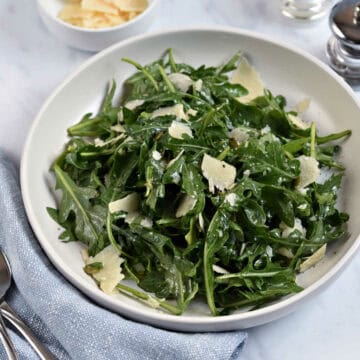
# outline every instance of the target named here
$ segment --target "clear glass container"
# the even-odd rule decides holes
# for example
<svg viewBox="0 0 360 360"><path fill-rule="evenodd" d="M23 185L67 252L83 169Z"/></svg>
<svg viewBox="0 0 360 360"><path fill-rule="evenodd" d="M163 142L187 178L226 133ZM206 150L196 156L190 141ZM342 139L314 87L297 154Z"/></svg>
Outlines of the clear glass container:
<svg viewBox="0 0 360 360"><path fill-rule="evenodd" d="M325 15L331 1L327 0L282 0L282 14L290 18L296 19L309 20L317 19Z"/></svg>

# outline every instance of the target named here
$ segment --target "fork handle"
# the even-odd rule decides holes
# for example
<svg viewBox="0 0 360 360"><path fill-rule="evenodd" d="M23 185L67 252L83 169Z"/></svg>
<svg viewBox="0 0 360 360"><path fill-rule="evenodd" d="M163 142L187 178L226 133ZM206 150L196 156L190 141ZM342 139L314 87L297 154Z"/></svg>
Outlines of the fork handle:
<svg viewBox="0 0 360 360"><path fill-rule="evenodd" d="M16 354L14 346L10 338L5 325L2 317L0 313L0 332L1 342L2 342L6 352L8 359L9 360L17 360L18 358Z"/></svg>
<svg viewBox="0 0 360 360"><path fill-rule="evenodd" d="M18 316L7 303L3 301L0 306L1 314L20 332L29 343L37 354L41 360L56 360L56 357L36 338L32 331Z"/></svg>

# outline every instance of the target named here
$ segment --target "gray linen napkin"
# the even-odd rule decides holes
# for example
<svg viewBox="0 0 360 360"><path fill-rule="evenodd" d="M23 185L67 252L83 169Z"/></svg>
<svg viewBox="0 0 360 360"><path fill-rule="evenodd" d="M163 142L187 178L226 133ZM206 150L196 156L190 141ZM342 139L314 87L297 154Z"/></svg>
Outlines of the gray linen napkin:
<svg viewBox="0 0 360 360"><path fill-rule="evenodd" d="M246 333L240 332L186 334L167 331L131 321L100 307L93 303L64 279L49 262L30 229L24 210L20 192L17 170L4 153L0 151L0 246L8 256L13 270L14 284L7 299L10 304L19 315L33 330L38 337L59 359L94 360L125 359L129 360L164 359L178 360L183 359L205 360L238 359L246 339ZM10 329L10 334L20 355L20 359L36 359L36 356L24 340ZM0 345L0 359L7 359L3 349Z"/></svg>

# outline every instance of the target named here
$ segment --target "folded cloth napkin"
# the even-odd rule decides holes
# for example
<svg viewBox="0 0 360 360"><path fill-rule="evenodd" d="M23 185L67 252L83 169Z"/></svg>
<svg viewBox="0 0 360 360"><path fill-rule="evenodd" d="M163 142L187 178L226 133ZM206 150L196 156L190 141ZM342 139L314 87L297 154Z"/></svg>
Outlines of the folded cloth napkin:
<svg viewBox="0 0 360 360"><path fill-rule="evenodd" d="M24 210L18 180L18 171L4 153L0 151L0 246L8 257L13 271L14 283L7 297L8 302L19 315L30 327L42 342L60 359L90 360L113 359L141 360L152 359L183 359L200 360L238 359L246 338L245 332L202 333L193 334L172 332L131 321L100 307L93 303L64 279L49 262L46 256L42 251L29 226ZM28 345L16 332L10 329L10 334L21 359L33 359L37 358ZM0 345L0 359L7 359L3 349Z"/></svg>

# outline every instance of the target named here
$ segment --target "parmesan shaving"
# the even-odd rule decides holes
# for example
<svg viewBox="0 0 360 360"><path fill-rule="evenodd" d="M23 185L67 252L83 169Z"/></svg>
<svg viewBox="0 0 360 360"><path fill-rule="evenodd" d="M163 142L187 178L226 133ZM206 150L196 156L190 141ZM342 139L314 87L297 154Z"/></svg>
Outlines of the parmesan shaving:
<svg viewBox="0 0 360 360"><path fill-rule="evenodd" d="M221 161L206 154L205 154L202 161L201 168L204 177L208 180L209 184L209 191L213 193L215 192L215 187L222 191L225 189L230 189L233 185L235 180L236 174L236 168L233 166L223 161Z"/></svg>
<svg viewBox="0 0 360 360"><path fill-rule="evenodd" d="M75 26L92 29L107 28L117 26L131 20L143 12L148 7L148 0L80 0L76 1L72 0L68 0L57 16L62 20Z"/></svg>
<svg viewBox="0 0 360 360"><path fill-rule="evenodd" d="M99 282L99 286L103 292L108 294L112 293L116 286L124 277L122 273L121 264L125 261L119 256L119 252L111 245L109 245L100 252L94 257L89 257L86 262L87 265L98 262L102 263L102 268L98 271L93 274L92 273L92 277Z"/></svg>
<svg viewBox="0 0 360 360"><path fill-rule="evenodd" d="M256 98L260 96L264 95L264 85L262 80L258 72L249 63L244 57L241 57L238 67L235 72L231 80L232 84L240 84L248 90L248 94L244 96L236 98L240 103L247 103Z"/></svg>
<svg viewBox="0 0 360 360"><path fill-rule="evenodd" d="M307 270L311 267L318 263L318 262L324 258L326 251L327 244L324 244L323 246L319 248L316 252L303 262L300 265L299 271L302 272L306 271Z"/></svg>

